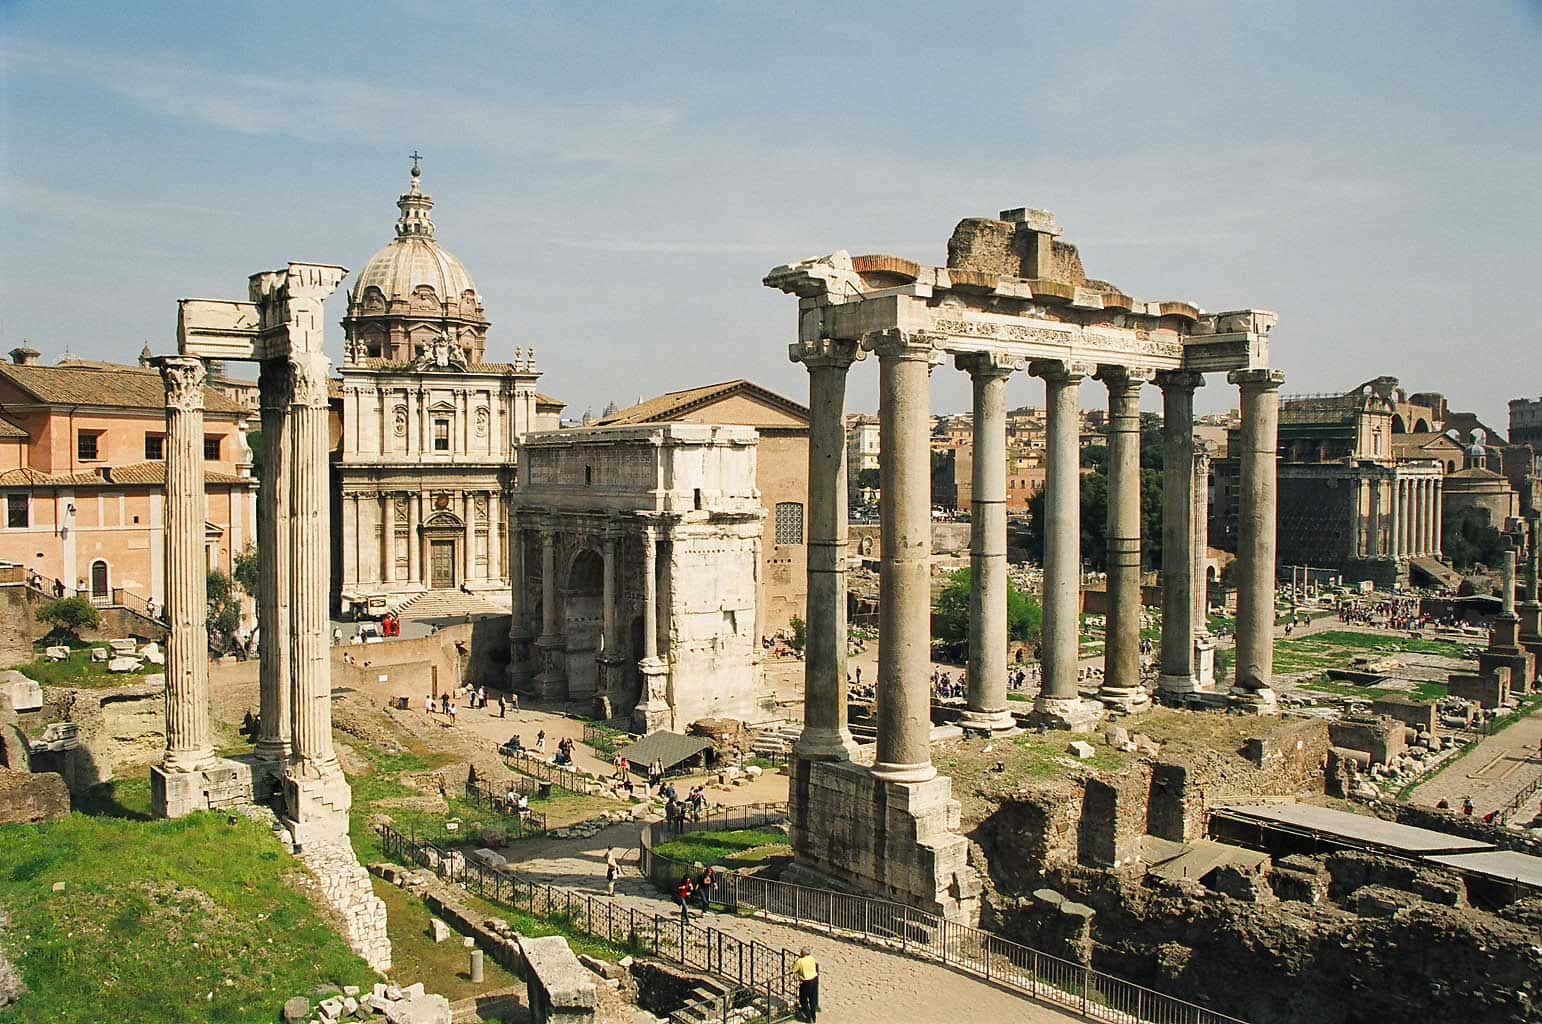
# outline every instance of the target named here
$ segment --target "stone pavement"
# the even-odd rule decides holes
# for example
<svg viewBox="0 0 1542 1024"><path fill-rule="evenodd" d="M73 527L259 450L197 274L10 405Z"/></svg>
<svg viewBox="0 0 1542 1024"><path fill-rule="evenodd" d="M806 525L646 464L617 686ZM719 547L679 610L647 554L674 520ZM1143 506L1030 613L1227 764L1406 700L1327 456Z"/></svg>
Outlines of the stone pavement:
<svg viewBox="0 0 1542 1024"><path fill-rule="evenodd" d="M1475 805L1475 815L1480 816L1506 805L1525 787L1542 775L1542 759L1539 755L1539 745L1542 741L1542 708L1495 735L1485 737L1450 767L1414 791L1413 802L1434 807L1442 799L1448 800L1451 808L1459 809L1464 798L1470 796ZM1524 825L1539 811L1539 803L1529 802L1511 820L1511 824Z"/></svg>
<svg viewBox="0 0 1542 1024"><path fill-rule="evenodd" d="M808 946L821 968L821 1022L832 1024L955 1024L962 1021L1008 1021L1026 1024L1056 1024L1083 1020L1078 1016L1045 1006L937 964L814 933L772 921L717 913L706 915L705 924L737 938L795 951ZM677 909L636 872L639 829L635 824L615 825L586 840L526 840L500 852L509 857L511 868L527 878L604 896L604 854L611 846L625 851L624 874L617 887L616 905L654 914L674 914ZM693 909L692 923L700 919Z"/></svg>

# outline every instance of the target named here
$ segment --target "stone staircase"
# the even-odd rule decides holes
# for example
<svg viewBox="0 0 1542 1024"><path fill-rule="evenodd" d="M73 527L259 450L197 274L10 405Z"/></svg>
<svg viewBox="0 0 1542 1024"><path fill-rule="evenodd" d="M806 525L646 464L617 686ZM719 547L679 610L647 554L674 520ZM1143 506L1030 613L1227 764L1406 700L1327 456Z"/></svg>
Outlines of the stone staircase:
<svg viewBox="0 0 1542 1024"><path fill-rule="evenodd" d="M773 722L751 728L751 750L753 754L765 756L778 756L791 752L802 730L802 723L786 722Z"/></svg>
<svg viewBox="0 0 1542 1024"><path fill-rule="evenodd" d="M506 603L502 608L491 596L478 593L468 593L453 589L442 589L425 591L409 599L395 610L402 620L430 620L459 619L469 615L474 616L507 614L509 610Z"/></svg>
<svg viewBox="0 0 1542 1024"><path fill-rule="evenodd" d="M690 993L685 1004L670 1016L670 1024L706 1024L710 1022L720 1022L725 1019L725 1009L731 1009L734 990L732 986L715 978L700 978Z"/></svg>

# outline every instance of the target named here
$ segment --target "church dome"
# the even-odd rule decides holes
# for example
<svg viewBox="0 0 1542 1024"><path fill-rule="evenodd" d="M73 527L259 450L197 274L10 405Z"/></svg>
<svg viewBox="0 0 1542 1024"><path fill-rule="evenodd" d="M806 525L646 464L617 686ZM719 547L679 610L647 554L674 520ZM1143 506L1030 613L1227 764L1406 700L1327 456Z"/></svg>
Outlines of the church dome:
<svg viewBox="0 0 1542 1024"><path fill-rule="evenodd" d="M396 225L396 239L373 255L359 272L349 299L349 317L390 315L408 312L419 315L485 322L481 300L474 281L462 262L437 243L431 215L433 201L420 187L421 168L414 165L409 190L397 200L400 216Z"/></svg>

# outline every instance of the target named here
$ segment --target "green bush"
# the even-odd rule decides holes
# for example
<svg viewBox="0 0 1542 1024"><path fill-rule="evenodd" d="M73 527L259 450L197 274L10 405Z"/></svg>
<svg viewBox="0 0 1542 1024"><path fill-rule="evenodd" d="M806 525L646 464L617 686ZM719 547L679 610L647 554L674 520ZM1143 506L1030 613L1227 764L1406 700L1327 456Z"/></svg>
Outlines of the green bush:
<svg viewBox="0 0 1542 1024"><path fill-rule="evenodd" d="M79 638L79 631L83 629L94 629L100 625L100 615L98 610L88 599L76 596L63 598L49 602L37 610L37 619L52 625L55 632Z"/></svg>

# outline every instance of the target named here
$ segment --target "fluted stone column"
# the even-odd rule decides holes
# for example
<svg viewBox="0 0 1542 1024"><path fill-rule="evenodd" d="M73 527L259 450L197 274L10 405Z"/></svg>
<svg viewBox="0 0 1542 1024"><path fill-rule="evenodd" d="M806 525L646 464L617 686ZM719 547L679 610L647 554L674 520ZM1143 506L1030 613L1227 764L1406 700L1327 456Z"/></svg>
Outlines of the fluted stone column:
<svg viewBox="0 0 1542 1024"><path fill-rule="evenodd" d="M214 762L208 711L207 567L205 552L206 497L203 448L205 366L200 358L170 357L158 362L166 389L166 499L165 538L166 613L170 626L166 648L165 681L166 748L162 767L166 773L199 772Z"/></svg>
<svg viewBox="0 0 1542 1024"><path fill-rule="evenodd" d="M541 668L536 680L537 690L542 699L560 699L566 697L564 663L565 639L561 632L559 617L556 557L556 523L548 521L542 524L540 532L542 544L542 633L536 642Z"/></svg>
<svg viewBox="0 0 1542 1024"><path fill-rule="evenodd" d="M1104 677L1097 696L1105 704L1136 711L1149 705L1149 698L1141 686L1140 632L1141 610L1141 543L1140 388L1154 376L1149 372L1113 366L1100 367L1098 375L1108 389L1108 403L1106 432L1108 457L1106 536L1107 546L1107 609L1105 635Z"/></svg>
<svg viewBox="0 0 1542 1024"><path fill-rule="evenodd" d="M1194 647L1195 570L1199 553L1194 550L1195 531L1193 411L1194 390L1204 384L1203 375L1184 371L1158 373L1157 382L1163 393L1163 449L1164 453L1162 590L1163 594L1163 628L1161 640L1161 689L1171 694L1186 693L1196 690Z"/></svg>
<svg viewBox="0 0 1542 1024"><path fill-rule="evenodd" d="M602 594L602 636L597 661L600 695L605 703L606 717L614 716L616 709L615 705L622 697L623 663L618 653L623 648L619 641L618 630L616 577L618 561L618 547L622 536L618 525L610 524L605 529L602 547L603 569Z"/></svg>
<svg viewBox="0 0 1542 1024"><path fill-rule="evenodd" d="M922 782L937 776L930 758L930 499L929 382L934 350L929 338L907 332L891 330L868 335L863 343L878 355L880 368L881 550L876 761L873 776L891 782Z"/></svg>
<svg viewBox="0 0 1542 1024"><path fill-rule="evenodd" d="M511 501L508 510L508 572L510 581L511 611L509 634L510 657L508 671L508 684L511 689L522 689L528 680L527 649L530 636L526 620L527 610L525 604L527 582L526 548L523 529L520 524L520 513Z"/></svg>
<svg viewBox="0 0 1542 1024"><path fill-rule="evenodd" d="M795 749L800 760L847 761L857 747L848 727L846 676L848 647L846 566L848 538L848 519L844 416L846 376L852 363L865 355L855 340L822 339L790 345L790 359L803 364L809 373L809 399L807 577L804 725Z"/></svg>
<svg viewBox="0 0 1542 1024"><path fill-rule="evenodd" d="M658 654L657 530L651 523L644 526L640 536L643 559L643 649L638 668L642 683L643 701L633 711L633 728L646 734L672 726L672 710L669 704L667 666Z"/></svg>
<svg viewBox="0 0 1542 1024"><path fill-rule="evenodd" d="M1239 581L1234 692L1264 710L1274 705L1272 685L1275 580L1277 448L1279 393L1285 374L1274 369L1231 371L1227 380L1239 386L1241 398L1240 465Z"/></svg>
<svg viewBox="0 0 1542 1024"><path fill-rule="evenodd" d="M1542 658L1542 601L1539 597L1539 577L1542 573L1542 562L1539 558L1539 533L1542 529L1542 519L1532 515L1527 521L1528 540L1524 560L1525 569L1524 573L1525 595L1518 612L1520 618L1519 633L1523 644L1536 655Z"/></svg>
<svg viewBox="0 0 1542 1024"><path fill-rule="evenodd" d="M1080 552L1080 425L1078 387L1095 367L1052 359L1031 362L1030 373L1046 381L1047 437L1045 499L1042 685L1034 710L1045 722L1075 728L1087 728L1102 711L1101 705L1080 700L1078 685L1079 658Z"/></svg>
<svg viewBox="0 0 1542 1024"><path fill-rule="evenodd" d="M329 361L322 353L303 353L290 356L291 398L288 421L293 470L290 479L290 621L289 634L292 682L291 725L294 756L300 773L337 768L331 730L330 656L328 630L328 578L316 565L317 553L327 551L330 543L328 400L327 385Z"/></svg>
<svg viewBox="0 0 1542 1024"><path fill-rule="evenodd" d="M290 537L290 491L293 468L287 442L291 381L286 360L263 360L259 372L259 395L265 455L258 495L259 590L258 594L260 715L255 754L265 760L283 762L291 754L289 621Z"/></svg>
<svg viewBox="0 0 1542 1024"><path fill-rule="evenodd" d="M1193 597L1193 677L1198 690L1213 690L1215 685L1215 642L1208 629L1208 532L1210 456L1202 443L1195 443L1193 450L1194 469L1192 506L1194 563L1191 579L1191 589Z"/></svg>
<svg viewBox="0 0 1542 1024"><path fill-rule="evenodd" d="M386 492L383 496L382 533L382 555L381 580L385 583L395 582L395 574L396 499L394 493Z"/></svg>
<svg viewBox="0 0 1542 1024"><path fill-rule="evenodd" d="M1404 481L1396 475L1394 471L1390 512L1390 556L1396 560L1406 556L1401 540L1402 508L1402 489Z"/></svg>
<svg viewBox="0 0 1542 1024"><path fill-rule="evenodd" d="M1007 703L1008 593L1006 499L1006 387L1009 376L1022 364L996 353L976 353L956 356L955 366L970 373L973 393L973 439L970 522L971 580L968 649L967 706L960 725L979 730L1003 731L1016 727Z"/></svg>
<svg viewBox="0 0 1542 1024"><path fill-rule="evenodd" d="M1432 506L1432 515L1433 521L1431 555L1438 558L1442 555L1443 545L1443 480L1437 476L1432 482L1433 495Z"/></svg>

